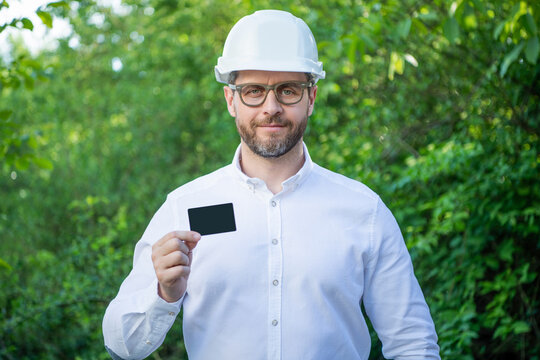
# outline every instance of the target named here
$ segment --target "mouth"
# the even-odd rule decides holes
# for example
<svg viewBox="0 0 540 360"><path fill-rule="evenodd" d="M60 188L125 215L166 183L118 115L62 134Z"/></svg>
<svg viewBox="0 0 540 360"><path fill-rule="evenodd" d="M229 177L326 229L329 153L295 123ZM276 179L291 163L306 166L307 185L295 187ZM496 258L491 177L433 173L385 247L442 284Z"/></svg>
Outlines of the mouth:
<svg viewBox="0 0 540 360"><path fill-rule="evenodd" d="M252 124L252 130L258 129L264 133L271 134L276 134L282 132L290 127L290 123L286 120L281 118L275 117L268 117L270 118L262 119L259 121Z"/></svg>
<svg viewBox="0 0 540 360"><path fill-rule="evenodd" d="M260 129L266 132L271 133L276 133L281 131L286 128L286 126L282 124L278 124L273 123L269 124L262 124L258 126Z"/></svg>
<svg viewBox="0 0 540 360"><path fill-rule="evenodd" d="M272 128L280 128L285 127L284 125L280 124L261 124L263 125L259 125L259 127Z"/></svg>

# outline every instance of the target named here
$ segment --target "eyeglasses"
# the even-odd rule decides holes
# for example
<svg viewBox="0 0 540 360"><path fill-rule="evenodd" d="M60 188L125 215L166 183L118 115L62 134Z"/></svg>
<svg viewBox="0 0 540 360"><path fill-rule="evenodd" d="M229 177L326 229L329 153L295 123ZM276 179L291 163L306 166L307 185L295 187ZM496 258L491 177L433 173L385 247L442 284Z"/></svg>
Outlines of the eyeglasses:
<svg viewBox="0 0 540 360"><path fill-rule="evenodd" d="M277 101L285 105L293 105L301 101L303 97L304 89L313 87L313 83L305 82L289 81L270 85L250 83L235 85L231 84L227 85L233 90L238 91L242 103L251 107L256 107L262 105L266 99L270 90L274 91Z"/></svg>

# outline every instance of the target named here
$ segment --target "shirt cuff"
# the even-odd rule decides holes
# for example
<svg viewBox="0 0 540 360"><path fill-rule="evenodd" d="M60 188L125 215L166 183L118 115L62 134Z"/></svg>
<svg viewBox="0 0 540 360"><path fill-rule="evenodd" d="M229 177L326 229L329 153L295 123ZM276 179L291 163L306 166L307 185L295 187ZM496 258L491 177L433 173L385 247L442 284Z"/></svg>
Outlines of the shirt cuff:
<svg viewBox="0 0 540 360"><path fill-rule="evenodd" d="M135 349L135 354L149 354L159 347L162 343L167 333L174 323L176 318L180 312L181 307L184 297L173 303L169 303L160 297L157 292L157 279L154 284L153 299L146 312L146 320L151 326L151 330L140 341Z"/></svg>
<svg viewBox="0 0 540 360"><path fill-rule="evenodd" d="M174 302L168 302L161 297L158 292L158 287L159 285L157 280L155 280L153 286L155 290L155 294L156 296L153 302L153 304L150 308L153 310L158 309L169 312L176 312L176 316L180 311L183 301L186 295L186 292L184 292L183 296L178 300Z"/></svg>

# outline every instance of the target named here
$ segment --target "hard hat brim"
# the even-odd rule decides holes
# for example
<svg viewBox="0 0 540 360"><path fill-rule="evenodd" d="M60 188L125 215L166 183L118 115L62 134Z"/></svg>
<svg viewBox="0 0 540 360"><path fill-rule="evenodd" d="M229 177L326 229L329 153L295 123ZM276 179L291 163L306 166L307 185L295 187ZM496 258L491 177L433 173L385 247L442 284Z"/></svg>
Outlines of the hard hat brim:
<svg viewBox="0 0 540 360"><path fill-rule="evenodd" d="M279 61L275 59L259 59L255 60L251 59L247 60L235 58L227 58L219 57L217 66L215 68L216 81L223 83L228 83L229 74L234 71L250 70L269 71L296 72L311 73L314 77L314 81L325 78L325 71L322 70L322 61L315 62L309 59L288 59L285 61Z"/></svg>

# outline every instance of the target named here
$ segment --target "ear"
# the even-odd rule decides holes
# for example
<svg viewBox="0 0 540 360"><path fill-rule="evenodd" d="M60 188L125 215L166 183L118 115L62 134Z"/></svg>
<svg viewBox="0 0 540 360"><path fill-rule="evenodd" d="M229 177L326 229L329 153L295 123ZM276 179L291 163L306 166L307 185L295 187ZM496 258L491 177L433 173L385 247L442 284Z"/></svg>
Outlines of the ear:
<svg viewBox="0 0 540 360"><path fill-rule="evenodd" d="M314 108L314 105L317 92L317 86L313 86L309 92L308 91L309 96L308 111L308 116L311 116L313 112Z"/></svg>
<svg viewBox="0 0 540 360"><path fill-rule="evenodd" d="M229 112L232 117L236 117L236 110L234 104L234 92L230 87L226 86L224 86L224 96L226 100L227 104L227 107Z"/></svg>

